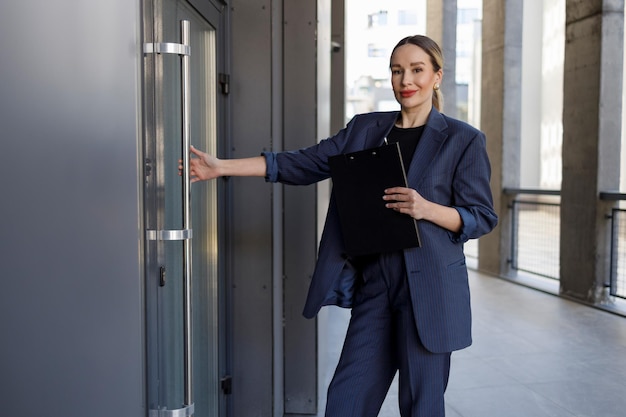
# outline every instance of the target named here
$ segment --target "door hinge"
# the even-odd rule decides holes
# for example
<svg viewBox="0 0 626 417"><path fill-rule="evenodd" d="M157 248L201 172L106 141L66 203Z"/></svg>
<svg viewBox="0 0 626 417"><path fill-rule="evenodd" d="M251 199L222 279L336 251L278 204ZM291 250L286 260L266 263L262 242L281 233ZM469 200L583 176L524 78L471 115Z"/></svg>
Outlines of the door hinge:
<svg viewBox="0 0 626 417"><path fill-rule="evenodd" d="M221 87L221 93L224 95L228 95L230 92L230 78L229 74L220 73L219 76L219 83Z"/></svg>
<svg viewBox="0 0 626 417"><path fill-rule="evenodd" d="M231 395L232 393L232 378L229 374L228 376L223 377L220 382L221 384L221 388L224 395Z"/></svg>

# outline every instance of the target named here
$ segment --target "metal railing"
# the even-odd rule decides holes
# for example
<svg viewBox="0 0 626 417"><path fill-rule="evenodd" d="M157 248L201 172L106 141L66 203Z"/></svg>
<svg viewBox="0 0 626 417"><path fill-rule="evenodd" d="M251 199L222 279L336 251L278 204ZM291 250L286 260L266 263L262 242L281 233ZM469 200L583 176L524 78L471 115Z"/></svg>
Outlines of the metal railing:
<svg viewBox="0 0 626 417"><path fill-rule="evenodd" d="M611 261L609 287L610 287L610 294L617 297L626 298L626 209L613 208L611 216Z"/></svg>
<svg viewBox="0 0 626 417"><path fill-rule="evenodd" d="M626 299L626 210L622 208L613 208L610 216L611 222L611 259L609 283L610 295ZM613 192L604 192L599 195L601 199L606 200L619 201L622 206L626 200L626 194Z"/></svg>
<svg viewBox="0 0 626 417"><path fill-rule="evenodd" d="M510 263L512 269L526 272L551 279L558 280L560 275L560 194L557 190L504 189L505 194L515 195L509 207L511 211L511 246ZM617 297L626 299L626 209L616 208L607 216L611 223L611 260L610 275L607 280L611 295ZM626 201L626 194L604 192L599 195L602 200Z"/></svg>
<svg viewBox="0 0 626 417"><path fill-rule="evenodd" d="M514 199L510 205L512 220L511 247L510 262L513 269L531 273L552 279L558 280L560 272L560 204L555 202L541 201L537 198Z"/></svg>

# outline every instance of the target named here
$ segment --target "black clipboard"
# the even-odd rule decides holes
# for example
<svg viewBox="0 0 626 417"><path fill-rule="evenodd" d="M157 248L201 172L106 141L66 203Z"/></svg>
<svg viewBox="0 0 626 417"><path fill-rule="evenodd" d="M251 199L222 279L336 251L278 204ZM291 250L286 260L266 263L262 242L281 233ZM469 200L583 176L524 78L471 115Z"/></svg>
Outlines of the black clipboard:
<svg viewBox="0 0 626 417"><path fill-rule="evenodd" d="M332 156L328 160L333 184L333 191L338 208L345 248L348 255L356 256L395 251L407 248L422 246L416 220L409 216L385 207L386 202L383 198L385 188L408 185L398 142L379 147L351 153Z"/></svg>

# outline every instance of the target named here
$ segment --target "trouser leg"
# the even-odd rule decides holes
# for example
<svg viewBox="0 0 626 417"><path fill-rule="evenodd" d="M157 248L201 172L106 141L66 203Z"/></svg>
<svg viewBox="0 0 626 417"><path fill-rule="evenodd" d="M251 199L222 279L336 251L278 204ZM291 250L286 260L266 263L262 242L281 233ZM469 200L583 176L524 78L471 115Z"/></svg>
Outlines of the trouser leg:
<svg viewBox="0 0 626 417"><path fill-rule="evenodd" d="M377 417L398 366L395 351L395 340L391 314L388 303L387 288L384 281L377 276L361 283L357 291L351 317L342 352L336 371L328 390L326 417Z"/></svg>
<svg viewBox="0 0 626 417"><path fill-rule="evenodd" d="M397 357L399 361L399 406L402 417L445 417L444 393L447 386L450 368L450 353L433 353L427 350L422 344L416 327L406 274L401 274L402 278L391 283L389 291L392 301L392 308L396 316L396 325L398 330L396 334ZM385 269L392 269L391 265Z"/></svg>
<svg viewBox="0 0 626 417"><path fill-rule="evenodd" d="M409 331L415 327L412 313L404 315L407 331L398 333L399 340L398 344L400 363L399 368L399 406L402 417L445 417L445 411L444 394L447 386L450 368L450 353L433 353L426 350L421 343L416 331Z"/></svg>
<svg viewBox="0 0 626 417"><path fill-rule="evenodd" d="M450 369L450 353L432 353L425 349L420 340L414 319L405 270L401 256L381 256L378 261L367 266L363 272L363 280L356 293L351 318L339 363L328 390L326 417L376 417L379 412L395 373L399 368L399 406L402 417L445 417L444 396Z"/></svg>

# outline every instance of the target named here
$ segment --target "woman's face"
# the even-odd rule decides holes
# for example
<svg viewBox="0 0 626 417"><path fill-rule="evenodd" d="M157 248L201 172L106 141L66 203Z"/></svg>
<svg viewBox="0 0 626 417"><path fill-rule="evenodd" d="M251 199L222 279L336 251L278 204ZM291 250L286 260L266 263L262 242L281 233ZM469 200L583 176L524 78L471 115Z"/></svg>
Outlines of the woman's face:
<svg viewBox="0 0 626 417"><path fill-rule="evenodd" d="M393 53L391 59L391 81L395 97L404 110L417 110L421 108L426 108L430 109L432 106L432 97L434 86L441 82L442 74L442 70L435 72L429 55L421 48L412 44L406 44L397 48Z"/></svg>

